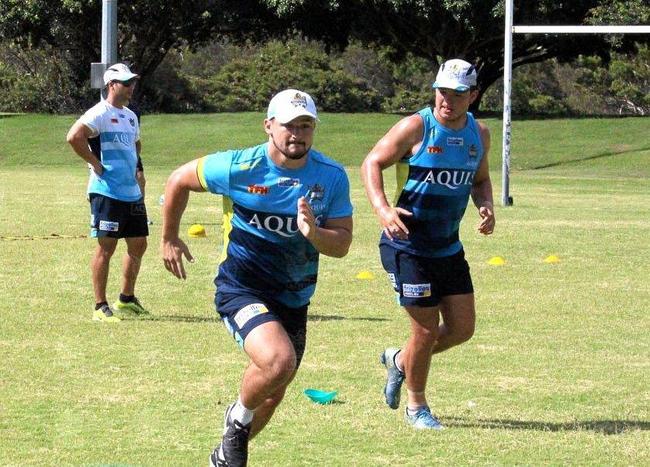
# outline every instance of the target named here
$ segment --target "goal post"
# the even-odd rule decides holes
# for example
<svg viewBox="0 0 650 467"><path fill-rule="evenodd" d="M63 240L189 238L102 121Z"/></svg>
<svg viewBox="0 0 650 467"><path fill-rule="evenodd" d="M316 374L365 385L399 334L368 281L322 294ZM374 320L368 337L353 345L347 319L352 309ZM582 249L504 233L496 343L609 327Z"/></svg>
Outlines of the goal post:
<svg viewBox="0 0 650 467"><path fill-rule="evenodd" d="M505 0L504 64L503 77L503 128L502 151L502 206L509 206L513 204L513 199L510 193L510 182L509 178L510 170L510 146L512 137L511 118L512 66L512 46L514 33L531 34L650 34L650 25L637 25L619 26L615 25L597 26L586 25L564 26L543 25L541 26L513 25L514 0Z"/></svg>

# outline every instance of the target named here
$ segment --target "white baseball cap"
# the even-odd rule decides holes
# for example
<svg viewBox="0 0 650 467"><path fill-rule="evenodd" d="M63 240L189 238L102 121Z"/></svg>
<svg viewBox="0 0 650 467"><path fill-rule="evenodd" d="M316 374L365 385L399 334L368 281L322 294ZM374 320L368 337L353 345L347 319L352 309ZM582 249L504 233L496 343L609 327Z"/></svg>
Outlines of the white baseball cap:
<svg viewBox="0 0 650 467"><path fill-rule="evenodd" d="M308 116L318 121L316 106L311 96L304 92L294 89L287 89L276 94L270 101L267 112L267 119L271 119L275 118L278 122L284 124L289 122L300 116Z"/></svg>
<svg viewBox="0 0 650 467"><path fill-rule="evenodd" d="M456 91L463 92L468 90L472 87L477 85L477 72L475 66L461 59L451 59L442 64L437 74L436 79L432 86L434 89L439 88L443 88L452 89Z"/></svg>
<svg viewBox="0 0 650 467"><path fill-rule="evenodd" d="M108 85L112 81L116 81L125 82L131 79L135 78L139 78L139 75L132 73L128 66L123 63L117 63L110 66L105 72L103 76L104 85Z"/></svg>

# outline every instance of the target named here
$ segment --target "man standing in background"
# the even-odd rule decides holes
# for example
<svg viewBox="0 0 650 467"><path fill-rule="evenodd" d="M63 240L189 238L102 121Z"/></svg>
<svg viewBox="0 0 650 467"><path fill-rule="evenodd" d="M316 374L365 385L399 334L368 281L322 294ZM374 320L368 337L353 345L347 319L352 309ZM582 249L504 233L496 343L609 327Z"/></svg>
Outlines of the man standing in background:
<svg viewBox="0 0 650 467"><path fill-rule="evenodd" d="M135 114L126 107L133 94L134 87L139 77L124 64L118 63L108 68L103 77L108 96L86 112L69 130L67 140L77 155L89 164L91 170L88 192L91 209L91 237L97 238L98 243L91 264L92 279L95 299L93 320L107 322L120 322L107 302L106 291L110 261L120 238L124 238L127 244L127 252L122 263L122 291L114 306L119 311L141 314L147 313L136 297L134 290L143 255L146 250L148 231L146 210L141 189L136 175L141 146L138 120ZM99 137L100 149L99 158L89 147L88 138Z"/></svg>

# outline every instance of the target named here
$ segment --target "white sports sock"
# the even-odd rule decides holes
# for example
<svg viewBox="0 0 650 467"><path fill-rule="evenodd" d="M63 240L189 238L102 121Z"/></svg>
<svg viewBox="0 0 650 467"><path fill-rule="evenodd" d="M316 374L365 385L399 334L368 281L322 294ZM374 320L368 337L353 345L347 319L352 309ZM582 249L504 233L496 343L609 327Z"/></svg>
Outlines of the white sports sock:
<svg viewBox="0 0 650 467"><path fill-rule="evenodd" d="M238 398L237 402L234 404L230 414L231 419L236 420L240 423L245 426L250 424L252 420L254 415L254 411L247 408L243 405L240 398Z"/></svg>
<svg viewBox="0 0 650 467"><path fill-rule="evenodd" d="M411 415L415 415L420 409L424 407L428 407L426 404L424 405L412 407L409 405L407 408L407 414L413 416Z"/></svg>

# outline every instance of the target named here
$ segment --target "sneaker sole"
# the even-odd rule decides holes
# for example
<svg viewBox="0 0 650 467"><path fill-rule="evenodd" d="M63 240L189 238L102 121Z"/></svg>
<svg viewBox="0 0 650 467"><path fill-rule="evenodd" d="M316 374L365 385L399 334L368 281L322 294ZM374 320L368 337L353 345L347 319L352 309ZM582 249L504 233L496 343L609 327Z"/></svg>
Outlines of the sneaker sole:
<svg viewBox="0 0 650 467"><path fill-rule="evenodd" d="M92 320L98 322L116 323L121 321L121 319L117 317L113 317L114 319L103 318L95 316L93 316Z"/></svg>

